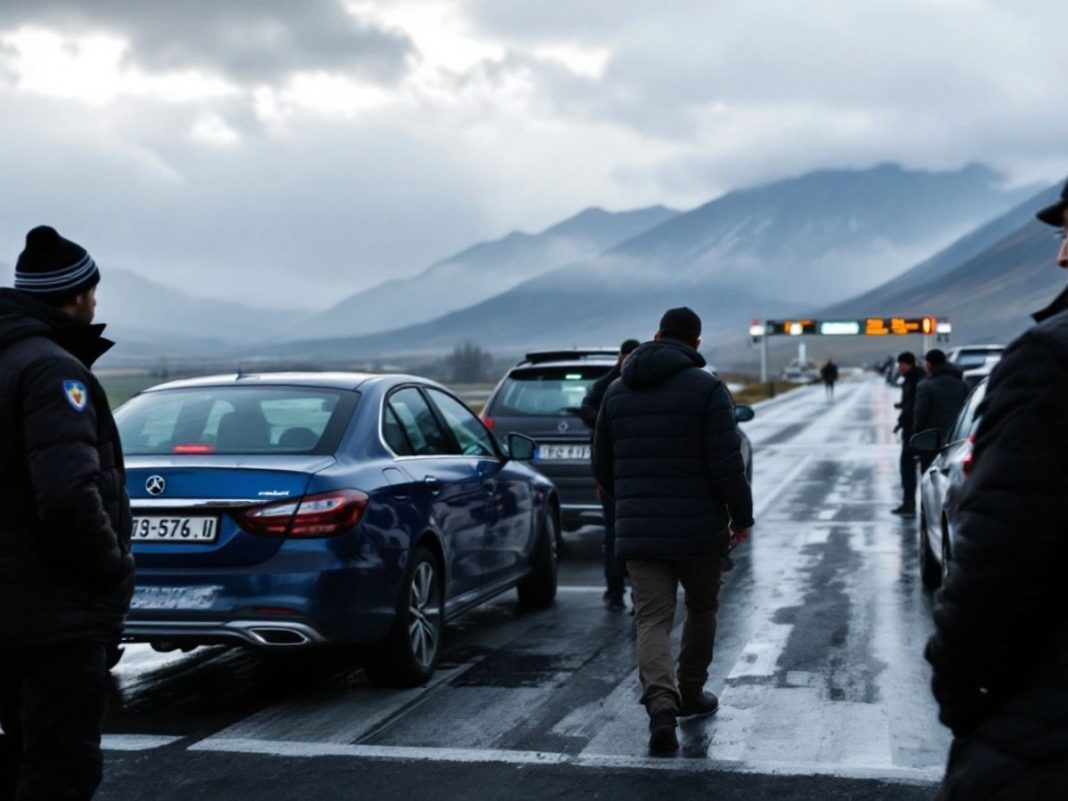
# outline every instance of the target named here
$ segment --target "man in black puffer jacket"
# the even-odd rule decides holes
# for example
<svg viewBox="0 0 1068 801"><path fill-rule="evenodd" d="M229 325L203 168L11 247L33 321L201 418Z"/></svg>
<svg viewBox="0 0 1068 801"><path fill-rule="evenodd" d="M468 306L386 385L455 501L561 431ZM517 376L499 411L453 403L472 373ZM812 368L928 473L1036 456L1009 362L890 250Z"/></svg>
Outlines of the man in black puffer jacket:
<svg viewBox="0 0 1068 801"><path fill-rule="evenodd" d="M1011 345L990 379L974 450L974 468L965 485L949 574L935 606L936 632L926 652L934 670L933 686L943 721L956 735L941 796L946 801L1004 800L1059 801L1068 798L1068 559L1068 416L1064 413L1068 391L1068 294L1065 290L1049 308L1035 315L1039 323ZM1068 228L1068 185L1061 202L1039 213L1041 221Z"/></svg>
<svg viewBox="0 0 1068 801"><path fill-rule="evenodd" d="M594 438L594 473L601 489L616 499L616 550L626 563L633 588L637 629L637 653L644 702L650 717L650 751L657 755L677 752L676 717L713 714L719 706L717 698L703 689L713 655L720 580L724 558L731 547L744 541L752 524L752 502L731 398L721 380L703 369L705 361L698 351L702 321L692 310L683 307L665 313L655 342L643 344L624 363L621 379L607 389ZM685 589L687 614L677 672L670 651L678 583Z"/></svg>
<svg viewBox="0 0 1068 801"><path fill-rule="evenodd" d="M932 349L924 356L924 364L927 377L917 384L914 411L914 433L932 429L939 431L940 444L946 444L970 391L958 367L947 362L945 353L939 349ZM921 473L929 468L937 453L919 453Z"/></svg>
<svg viewBox="0 0 1068 801"><path fill-rule="evenodd" d="M15 289L0 289L0 519L0 727L0 800L90 799L101 779L100 737L107 691L107 653L117 645L132 591L133 561L129 554L131 519L119 437L102 388L90 371L91 364L112 345L101 337L103 326L91 326L99 273L91 256L47 226L32 230L17 263Z"/></svg>

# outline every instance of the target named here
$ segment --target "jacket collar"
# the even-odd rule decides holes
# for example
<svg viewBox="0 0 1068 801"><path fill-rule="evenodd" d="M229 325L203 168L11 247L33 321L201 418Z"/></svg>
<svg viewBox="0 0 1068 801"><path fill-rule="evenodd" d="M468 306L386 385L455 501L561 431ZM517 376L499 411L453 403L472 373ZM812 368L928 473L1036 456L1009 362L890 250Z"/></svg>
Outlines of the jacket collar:
<svg viewBox="0 0 1068 801"><path fill-rule="evenodd" d="M1050 305L1034 313L1032 316L1036 323L1040 323L1064 311L1068 310L1068 288L1067 288L1059 294Z"/></svg>
<svg viewBox="0 0 1068 801"><path fill-rule="evenodd" d="M40 336L53 340L89 368L105 353L114 346L113 342L102 336L106 326L102 324L84 324L13 289L0 289L0 315L6 316L12 323L7 336L0 336L5 344L34 336Z"/></svg>

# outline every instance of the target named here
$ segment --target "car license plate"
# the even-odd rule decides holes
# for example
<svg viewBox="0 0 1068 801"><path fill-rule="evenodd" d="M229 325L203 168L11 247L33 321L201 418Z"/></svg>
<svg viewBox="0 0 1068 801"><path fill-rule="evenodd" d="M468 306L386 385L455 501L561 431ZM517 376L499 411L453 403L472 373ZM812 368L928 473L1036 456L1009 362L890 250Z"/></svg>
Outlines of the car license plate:
<svg viewBox="0 0 1068 801"><path fill-rule="evenodd" d="M132 537L134 541L147 542L186 542L209 543L215 541L218 527L218 519L214 517L179 517L146 516L134 518L133 532Z"/></svg>
<svg viewBox="0 0 1068 801"><path fill-rule="evenodd" d="M537 461L589 461L591 457L591 446L587 444L543 444L538 446L535 456Z"/></svg>
<svg viewBox="0 0 1068 801"><path fill-rule="evenodd" d="M197 586L179 587L157 586L136 586L131 602L131 609L184 610L207 610L212 607L222 588L217 586Z"/></svg>

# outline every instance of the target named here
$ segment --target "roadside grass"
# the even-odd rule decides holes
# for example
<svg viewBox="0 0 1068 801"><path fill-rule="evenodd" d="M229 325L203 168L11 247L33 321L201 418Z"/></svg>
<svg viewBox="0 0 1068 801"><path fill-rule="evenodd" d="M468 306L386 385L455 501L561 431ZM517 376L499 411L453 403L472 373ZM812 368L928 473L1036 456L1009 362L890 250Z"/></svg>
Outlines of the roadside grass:
<svg viewBox="0 0 1068 801"><path fill-rule="evenodd" d="M140 392L161 382L161 379L152 377L147 374L112 374L105 373L97 375L108 397L111 408L115 409Z"/></svg>

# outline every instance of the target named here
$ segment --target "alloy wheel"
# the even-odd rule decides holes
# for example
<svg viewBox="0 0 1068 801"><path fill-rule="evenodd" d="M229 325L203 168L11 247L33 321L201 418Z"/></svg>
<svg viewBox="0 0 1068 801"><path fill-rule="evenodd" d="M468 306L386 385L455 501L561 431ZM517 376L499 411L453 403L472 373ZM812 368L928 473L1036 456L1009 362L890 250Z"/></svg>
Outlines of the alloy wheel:
<svg viewBox="0 0 1068 801"><path fill-rule="evenodd" d="M413 658L424 669L433 664L439 646L441 613L435 566L429 562L421 562L415 569L412 579L409 596L409 641Z"/></svg>

